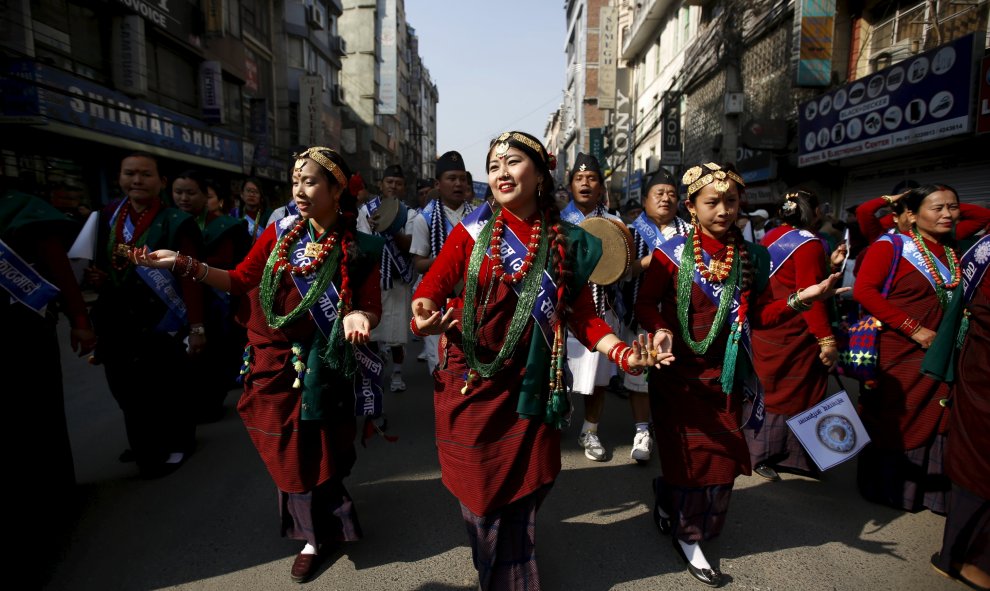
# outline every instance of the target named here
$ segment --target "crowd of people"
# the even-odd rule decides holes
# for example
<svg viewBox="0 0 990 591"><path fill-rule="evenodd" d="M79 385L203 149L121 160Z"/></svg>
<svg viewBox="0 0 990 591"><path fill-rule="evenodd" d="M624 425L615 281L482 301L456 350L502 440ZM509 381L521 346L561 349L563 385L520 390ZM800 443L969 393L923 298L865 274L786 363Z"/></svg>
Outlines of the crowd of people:
<svg viewBox="0 0 990 591"><path fill-rule="evenodd" d="M778 482L782 471L816 478L822 474L785 421L826 399L829 377L854 362L844 336L862 318L875 322L876 338L856 351L876 360L859 390L859 413L872 441L858 456L858 485L864 499L908 511L928 510L947 516L941 549L931 558L934 569L979 589L990 588L990 404L985 396L990 338L990 210L967 204L947 185L908 183L855 209L850 240L838 241L815 192L798 187L786 192L773 211L745 209L745 183L730 164L698 163L677 178L660 168L643 184L641 202L610 212L602 166L592 155L578 154L561 188L554 185L555 158L537 138L512 130L493 138L486 156L489 194L477 199L461 154L452 150L437 158L435 179L417 181L411 201L402 167L388 166L375 195L335 149L314 146L296 156L289 197L269 200L259 179L245 179L236 204L199 170L184 170L167 180L155 155L137 152L121 159L120 194L100 211L95 255L81 282L98 296L88 308L66 254L77 230L73 222L39 198L8 190L0 202L1 319L31 341L2 360L15 380L43 380L43 481L57 491L75 485L59 374L49 369L59 352L54 329L57 309L69 318L72 348L104 369L109 390L122 411L129 447L119 456L148 478L164 477L182 466L196 450L195 424L219 419L229 390L241 388L237 410L278 491L280 534L304 544L290 568L293 581L305 582L339 543L361 539L361 523L344 482L356 460L355 441L383 415L383 389L406 391L403 364L414 339L421 342L434 387L435 432L442 482L458 500L481 589L540 589L535 550L535 518L561 470L561 432L570 422L581 423L577 443L591 462L612 459L598 431L609 385L619 379L631 406L632 461L660 455L650 515L694 579L717 588L724 578L701 548L724 528L736 476L753 474ZM627 232L625 272L608 284L591 280L602 265L614 265L614 245L589 232L596 218ZM845 267L856 269L853 287L841 287ZM854 305L837 302L851 288Z"/></svg>

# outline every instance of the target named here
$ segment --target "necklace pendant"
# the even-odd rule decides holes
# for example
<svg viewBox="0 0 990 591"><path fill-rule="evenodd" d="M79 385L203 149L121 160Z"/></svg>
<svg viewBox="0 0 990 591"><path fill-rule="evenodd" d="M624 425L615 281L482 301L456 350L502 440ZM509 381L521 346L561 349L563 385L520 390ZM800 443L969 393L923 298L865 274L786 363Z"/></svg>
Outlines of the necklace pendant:
<svg viewBox="0 0 990 591"><path fill-rule="evenodd" d="M323 245L317 242L308 242L305 247L304 256L307 258L315 258L321 254L323 250Z"/></svg>
<svg viewBox="0 0 990 591"><path fill-rule="evenodd" d="M123 243L118 243L114 249L114 254L118 257L128 259L131 249L130 245Z"/></svg>
<svg viewBox="0 0 990 591"><path fill-rule="evenodd" d="M465 380L465 384L460 391L462 395L466 396L468 393L469 386L474 375L474 370L469 370L466 375Z"/></svg>

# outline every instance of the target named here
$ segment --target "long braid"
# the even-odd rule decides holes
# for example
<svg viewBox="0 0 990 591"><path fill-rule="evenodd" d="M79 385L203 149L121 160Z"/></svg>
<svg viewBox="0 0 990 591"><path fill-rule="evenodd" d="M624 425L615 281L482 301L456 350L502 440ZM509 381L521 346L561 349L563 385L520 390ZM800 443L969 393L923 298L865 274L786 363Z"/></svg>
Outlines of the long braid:
<svg viewBox="0 0 990 591"><path fill-rule="evenodd" d="M341 281L340 297L341 305L341 313L345 314L349 312L353 309L352 295L349 269L350 263L350 248L354 241L354 234L349 230L345 230L341 243L342 251L342 259L340 267Z"/></svg>

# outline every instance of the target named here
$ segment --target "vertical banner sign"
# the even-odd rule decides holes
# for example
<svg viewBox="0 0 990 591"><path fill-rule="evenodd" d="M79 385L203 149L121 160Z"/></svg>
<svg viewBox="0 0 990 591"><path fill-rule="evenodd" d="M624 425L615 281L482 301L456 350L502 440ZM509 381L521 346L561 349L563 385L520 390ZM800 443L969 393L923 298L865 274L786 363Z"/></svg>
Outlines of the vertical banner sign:
<svg viewBox="0 0 990 591"><path fill-rule="evenodd" d="M299 122L299 144L307 146L322 144L322 136L321 117L323 93L323 81L322 76L301 76L300 81L300 97L298 118Z"/></svg>
<svg viewBox="0 0 990 591"><path fill-rule="evenodd" d="M990 132L990 57L984 57L981 61L980 69L979 90L979 101L977 111L977 133L980 134Z"/></svg>
<svg viewBox="0 0 990 591"><path fill-rule="evenodd" d="M983 37L969 34L821 95L800 105L798 112L799 151L797 164L802 167L828 161L880 151L970 132L973 128L971 112L973 96L973 79L976 72L975 44L982 55Z"/></svg>
<svg viewBox="0 0 990 591"><path fill-rule="evenodd" d="M204 120L210 123L217 124L224 124L222 69L220 62L216 61L203 61L199 67L201 112Z"/></svg>
<svg viewBox="0 0 990 591"><path fill-rule="evenodd" d="M597 100L599 109L615 109L615 101L617 56L617 9L608 5L600 9L599 32L598 79L598 95Z"/></svg>
<svg viewBox="0 0 990 591"><path fill-rule="evenodd" d="M255 144L255 152L253 158L253 163L256 168L271 166L271 144L269 130L268 98L252 98L250 102L249 134L251 139Z"/></svg>
<svg viewBox="0 0 990 591"><path fill-rule="evenodd" d="M607 170L609 168L606 164L606 158L604 148L602 128L589 128L589 151L592 156L594 156L603 170Z"/></svg>
<svg viewBox="0 0 990 591"><path fill-rule="evenodd" d="M146 55L145 24L144 20L138 15L131 15L122 17L114 17L112 32L113 62L113 78L114 86L120 91L132 96L146 96L148 87L147 75L148 67Z"/></svg>
<svg viewBox="0 0 990 591"><path fill-rule="evenodd" d="M623 68L618 68L616 72L616 101L613 122L613 139L611 143L611 151L614 160L625 157L631 143L631 131L632 105L630 96L631 69Z"/></svg>
<svg viewBox="0 0 990 591"><path fill-rule="evenodd" d="M680 94L666 93L663 99L663 118L662 147L660 157L660 163L664 165L682 165L681 121Z"/></svg>
<svg viewBox="0 0 990 591"><path fill-rule="evenodd" d="M379 80L379 98L377 114L386 115L397 115L397 77L398 69L396 0L378 0L378 6L381 22L381 33L380 37L381 59L378 65L380 73Z"/></svg>
<svg viewBox="0 0 990 591"><path fill-rule="evenodd" d="M835 11L835 0L796 0L795 5L794 30L794 48L791 62L795 64L795 85L807 87L825 87L830 85L831 78Z"/></svg>
<svg viewBox="0 0 990 591"><path fill-rule="evenodd" d="M210 35L223 35L223 0L201 0L202 4L202 8L205 16L205 32Z"/></svg>

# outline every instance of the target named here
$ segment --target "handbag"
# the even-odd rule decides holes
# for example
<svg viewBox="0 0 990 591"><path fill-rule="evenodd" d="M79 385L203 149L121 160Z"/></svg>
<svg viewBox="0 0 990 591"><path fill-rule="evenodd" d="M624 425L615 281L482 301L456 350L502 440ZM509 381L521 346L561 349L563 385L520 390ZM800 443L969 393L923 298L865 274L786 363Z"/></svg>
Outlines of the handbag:
<svg viewBox="0 0 990 591"><path fill-rule="evenodd" d="M864 389L871 389L876 387L878 355L878 337L882 324L873 314L865 314L854 324L849 327L845 334L847 347L839 355L839 371L844 375L858 380ZM889 273L880 294L886 298L891 288L903 250L903 241L896 237L891 242L894 249L894 256Z"/></svg>

